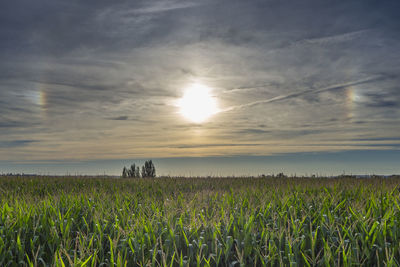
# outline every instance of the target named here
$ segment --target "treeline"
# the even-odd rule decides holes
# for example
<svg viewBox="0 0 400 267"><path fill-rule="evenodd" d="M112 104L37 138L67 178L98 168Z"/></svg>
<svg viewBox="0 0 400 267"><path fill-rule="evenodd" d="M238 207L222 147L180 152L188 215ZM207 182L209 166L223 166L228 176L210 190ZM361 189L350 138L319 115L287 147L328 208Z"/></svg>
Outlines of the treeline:
<svg viewBox="0 0 400 267"><path fill-rule="evenodd" d="M137 167L135 163L134 163L128 168L124 166L122 173L122 178L152 178L156 177L156 170L154 164L152 161L152 160L145 161L145 163L142 167L140 172L140 169L138 165Z"/></svg>

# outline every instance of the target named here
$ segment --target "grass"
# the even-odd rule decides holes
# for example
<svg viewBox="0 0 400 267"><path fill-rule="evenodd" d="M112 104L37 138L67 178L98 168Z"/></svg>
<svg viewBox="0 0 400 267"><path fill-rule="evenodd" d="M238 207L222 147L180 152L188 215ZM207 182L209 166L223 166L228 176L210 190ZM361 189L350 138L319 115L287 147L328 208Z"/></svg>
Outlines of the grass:
<svg viewBox="0 0 400 267"><path fill-rule="evenodd" d="M275 179L269 178L228 178L188 179L183 178L153 179L46 178L29 178L1 177L0 185L0 266L165 266L361 266L398 266L400 262L400 213L399 178L350 179L296 178Z"/></svg>

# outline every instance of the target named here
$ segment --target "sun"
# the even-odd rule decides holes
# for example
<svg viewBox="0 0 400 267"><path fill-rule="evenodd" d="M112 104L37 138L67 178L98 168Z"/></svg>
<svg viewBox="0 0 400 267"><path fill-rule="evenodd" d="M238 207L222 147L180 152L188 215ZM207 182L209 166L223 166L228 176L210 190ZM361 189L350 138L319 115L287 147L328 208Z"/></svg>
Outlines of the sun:
<svg viewBox="0 0 400 267"><path fill-rule="evenodd" d="M180 109L180 114L190 121L196 123L200 123L204 122L208 119L213 115L219 112L217 102L215 98L211 93L211 88L201 84L196 83L191 85L185 89L183 97L179 100L178 105Z"/></svg>

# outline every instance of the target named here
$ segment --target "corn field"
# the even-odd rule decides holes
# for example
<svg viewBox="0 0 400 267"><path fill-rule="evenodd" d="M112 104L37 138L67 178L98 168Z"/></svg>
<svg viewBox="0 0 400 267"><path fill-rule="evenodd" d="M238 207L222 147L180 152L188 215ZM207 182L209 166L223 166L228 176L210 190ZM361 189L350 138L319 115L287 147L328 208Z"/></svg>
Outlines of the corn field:
<svg viewBox="0 0 400 267"><path fill-rule="evenodd" d="M282 179L262 178L198 178L126 179L23 177L1 177L0 185L0 266L398 266L400 262L400 203L399 188L400 178L375 178L371 179L289 178Z"/></svg>

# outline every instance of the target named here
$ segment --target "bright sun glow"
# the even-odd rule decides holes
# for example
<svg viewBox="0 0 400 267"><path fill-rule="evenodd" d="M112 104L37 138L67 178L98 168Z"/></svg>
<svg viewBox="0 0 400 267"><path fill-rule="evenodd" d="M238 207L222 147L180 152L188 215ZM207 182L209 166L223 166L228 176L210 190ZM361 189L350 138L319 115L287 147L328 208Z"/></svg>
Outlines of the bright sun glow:
<svg viewBox="0 0 400 267"><path fill-rule="evenodd" d="M194 84L185 89L183 97L179 101L178 105L180 109L180 113L186 118L191 121L197 123L201 123L205 121L213 115L219 112L216 100L211 94L211 88L208 87L201 84Z"/></svg>

